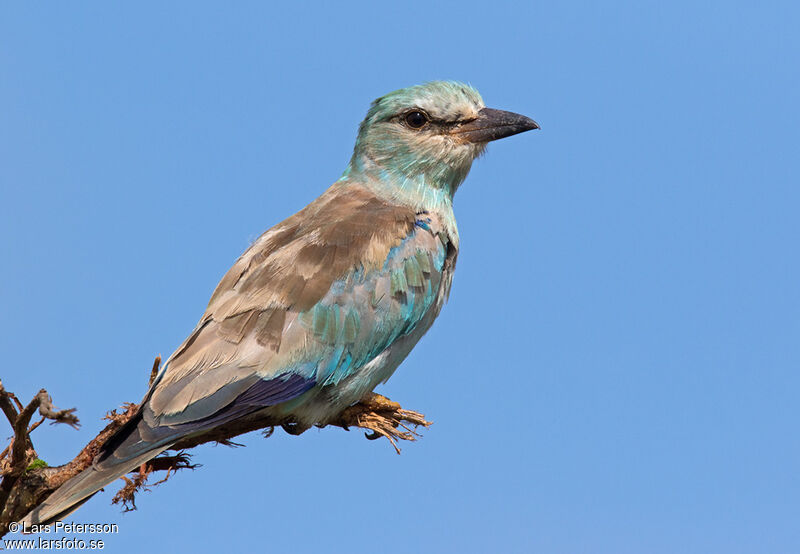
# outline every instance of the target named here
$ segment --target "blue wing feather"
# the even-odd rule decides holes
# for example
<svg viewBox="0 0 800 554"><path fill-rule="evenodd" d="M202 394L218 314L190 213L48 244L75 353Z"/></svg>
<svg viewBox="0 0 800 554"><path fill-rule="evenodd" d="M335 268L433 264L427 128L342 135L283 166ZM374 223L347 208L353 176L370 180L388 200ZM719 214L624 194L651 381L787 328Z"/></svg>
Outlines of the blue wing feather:
<svg viewBox="0 0 800 554"><path fill-rule="evenodd" d="M317 381L322 385L332 385L351 375L393 344L399 338L412 332L435 303L439 289L441 275L447 250L440 240L435 241L436 247L433 251L417 248L418 232L431 234L428 223L422 222L397 246L391 249L381 269L365 272L360 268L355 269L334 283L329 294L312 308L300 314L299 320L313 332L316 339L327 347L311 350L315 354L325 357L317 369ZM375 303L363 302L369 293L380 296Z"/></svg>
<svg viewBox="0 0 800 554"><path fill-rule="evenodd" d="M198 326L198 332L178 352L181 364L167 373L164 383L156 385L152 400L144 407L144 421L151 429L168 428L172 437L175 431L190 432L212 427L260 409L291 401L290 406L297 406L305 393L336 385L344 379L358 375L358 371L402 338L414 332L440 298L448 240L437 228L437 222L426 216L407 228L402 239L396 241L379 260L365 260L354 264L327 285L317 301L303 309L293 309L290 297L287 308L261 308L267 310L283 309L286 313L276 319L281 322L279 346L272 350L257 340L260 318L259 312L236 312L224 320L215 319L215 312ZM252 293L233 287L234 296L219 296L226 306L249 302ZM224 331L224 341L219 338L220 327L228 321L234 321ZM149 438L160 441L167 431L159 431ZM303 277L308 286L317 287L313 279ZM258 271L258 267L248 262L249 271ZM270 394L255 394L253 386ZM241 281L249 281L246 272ZM320 270L306 269L307 274Z"/></svg>

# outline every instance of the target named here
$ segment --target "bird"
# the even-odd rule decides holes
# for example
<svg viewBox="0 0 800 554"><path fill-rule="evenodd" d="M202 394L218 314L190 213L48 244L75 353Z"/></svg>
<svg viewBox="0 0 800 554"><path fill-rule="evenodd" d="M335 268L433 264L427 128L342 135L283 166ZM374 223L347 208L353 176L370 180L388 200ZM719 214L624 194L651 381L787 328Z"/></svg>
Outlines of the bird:
<svg viewBox="0 0 800 554"><path fill-rule="evenodd" d="M105 486L188 437L199 436L238 419L263 414L295 421L303 429L326 423L386 382L435 320L449 297L460 242L453 207L454 195L490 141L540 128L534 120L519 114L485 107L481 94L472 86L456 81L434 81L393 91L373 101L360 125L351 159L340 178L306 207L268 230L250 245L219 282L198 325L166 361L133 418L110 438L88 468L67 481L24 518L24 524L43 524L64 518Z"/></svg>

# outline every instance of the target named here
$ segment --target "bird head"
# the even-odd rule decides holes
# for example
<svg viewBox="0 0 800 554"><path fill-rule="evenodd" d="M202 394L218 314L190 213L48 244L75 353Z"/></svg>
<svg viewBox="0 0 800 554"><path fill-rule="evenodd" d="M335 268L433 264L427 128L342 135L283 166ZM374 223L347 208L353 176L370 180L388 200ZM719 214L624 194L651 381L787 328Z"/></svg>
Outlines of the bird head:
<svg viewBox="0 0 800 554"><path fill-rule="evenodd" d="M437 195L450 198L469 172L472 162L483 153L488 142L540 127L536 122L524 116L510 112L486 108L479 93L469 85L451 81L437 81L394 91L374 101L360 126L353 156L344 177L357 173L370 177L389 189Z"/></svg>

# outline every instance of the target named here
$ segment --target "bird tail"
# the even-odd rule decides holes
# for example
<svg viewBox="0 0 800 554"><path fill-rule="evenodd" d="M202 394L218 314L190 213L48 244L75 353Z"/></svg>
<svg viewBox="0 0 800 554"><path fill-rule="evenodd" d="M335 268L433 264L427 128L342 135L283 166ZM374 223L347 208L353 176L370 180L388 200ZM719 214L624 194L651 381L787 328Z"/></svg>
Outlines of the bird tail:
<svg viewBox="0 0 800 554"><path fill-rule="evenodd" d="M22 522L26 528L33 524L42 525L63 519L77 509L92 496L101 489L118 478L123 476L167 449L170 444L161 447L144 453L134 458L118 463L106 468L91 466L67 481L23 519Z"/></svg>
<svg viewBox="0 0 800 554"><path fill-rule="evenodd" d="M144 421L140 412L117 432L105 445L93 464L74 477L68 480L52 493L46 500L27 515L21 522L27 525L33 524L44 525L64 518L76 510L93 495L108 484L130 472L169 448L182 435L172 430L153 429Z"/></svg>

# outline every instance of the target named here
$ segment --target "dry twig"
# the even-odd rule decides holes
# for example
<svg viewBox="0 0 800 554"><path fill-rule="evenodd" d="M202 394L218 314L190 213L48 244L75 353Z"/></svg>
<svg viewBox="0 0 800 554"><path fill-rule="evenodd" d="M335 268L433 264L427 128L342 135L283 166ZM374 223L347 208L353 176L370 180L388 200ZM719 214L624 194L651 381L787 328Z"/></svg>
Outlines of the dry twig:
<svg viewBox="0 0 800 554"><path fill-rule="evenodd" d="M65 423L76 429L79 424L78 419L74 414L75 409L59 410L52 404L52 399L45 389L41 389L27 405L23 407L13 394L6 391L0 381L0 406L10 423L14 432L11 444L0 454L0 473L2 477L0 484L0 535L5 534L15 512L9 509L9 504L15 506L17 502L9 502L18 498L20 490L13 499L14 493L30 466L37 458L30 435L45 419L51 419L55 423ZM29 427L30 420L37 409L43 418Z"/></svg>
<svg viewBox="0 0 800 554"><path fill-rule="evenodd" d="M370 397L344 410L337 420L331 424L347 429L352 426L369 430L365 435L369 441L383 437L387 438L395 449L398 454L402 453L396 440L415 441L420 435L416 430L418 426L429 427L433 423L426 420L423 414L414 411L402 409L401 405L377 393L372 393Z"/></svg>
<svg viewBox="0 0 800 554"><path fill-rule="evenodd" d="M164 483L177 471L183 469L196 469L201 464L190 464L191 455L183 451L179 451L174 455L165 455L159 456L142 465L131 479L125 476L121 477L126 483L116 494L112 500L112 504L122 504L125 512L136 510L135 495L141 491L150 491L152 487ZM157 471L165 471L166 475L160 480L148 485L147 481L150 475Z"/></svg>

